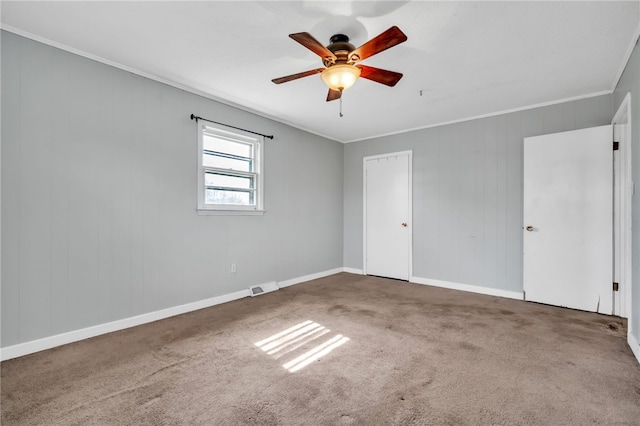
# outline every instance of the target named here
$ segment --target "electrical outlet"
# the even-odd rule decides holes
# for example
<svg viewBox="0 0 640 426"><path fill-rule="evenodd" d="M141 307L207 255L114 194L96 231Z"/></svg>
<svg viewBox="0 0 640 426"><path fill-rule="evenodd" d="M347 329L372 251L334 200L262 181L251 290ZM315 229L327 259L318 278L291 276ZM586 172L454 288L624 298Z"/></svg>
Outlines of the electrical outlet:
<svg viewBox="0 0 640 426"><path fill-rule="evenodd" d="M234 274L234 272L235 274L237 270L236 267L236 263L231 263L230 266L230 273Z"/></svg>

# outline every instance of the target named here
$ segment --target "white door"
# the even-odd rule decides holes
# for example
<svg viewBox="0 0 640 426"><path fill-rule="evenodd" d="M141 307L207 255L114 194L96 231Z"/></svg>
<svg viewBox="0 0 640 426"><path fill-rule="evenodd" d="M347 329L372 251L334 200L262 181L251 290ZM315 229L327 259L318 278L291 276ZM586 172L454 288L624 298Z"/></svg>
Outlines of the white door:
<svg viewBox="0 0 640 426"><path fill-rule="evenodd" d="M613 172L612 125L528 138L524 138L524 288L526 300L589 311L612 314L612 198Z"/></svg>
<svg viewBox="0 0 640 426"><path fill-rule="evenodd" d="M411 151L364 158L364 274L408 280L410 275L411 245Z"/></svg>

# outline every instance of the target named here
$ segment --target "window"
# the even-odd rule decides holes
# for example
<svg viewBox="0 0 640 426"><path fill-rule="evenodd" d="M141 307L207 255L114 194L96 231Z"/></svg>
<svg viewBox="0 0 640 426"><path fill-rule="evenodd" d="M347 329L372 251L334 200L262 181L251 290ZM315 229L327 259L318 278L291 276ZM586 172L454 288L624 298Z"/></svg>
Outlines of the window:
<svg viewBox="0 0 640 426"><path fill-rule="evenodd" d="M263 211L262 158L262 138L238 130L228 131L201 121L198 128L199 156L198 185L198 210L202 212L253 213L259 214Z"/></svg>

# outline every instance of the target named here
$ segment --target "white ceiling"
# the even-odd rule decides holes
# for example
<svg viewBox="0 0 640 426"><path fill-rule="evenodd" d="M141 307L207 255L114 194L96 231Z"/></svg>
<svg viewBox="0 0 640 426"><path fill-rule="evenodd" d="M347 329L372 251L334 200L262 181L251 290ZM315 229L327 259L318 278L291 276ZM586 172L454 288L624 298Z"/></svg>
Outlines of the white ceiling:
<svg viewBox="0 0 640 426"><path fill-rule="evenodd" d="M69 2L1 1L1 27L192 91L338 141L348 142L549 103L610 92L614 88L639 32L640 6L639 1L568 2L448 2L404 1L382 2L347 1L335 2L313 1L279 2L270 1L122 2L73 1ZM363 61L367 65L402 72L404 77L393 89L362 78L343 95L344 118L339 117L339 101L325 102L327 90L318 74L276 86L270 79L323 66L319 57L289 38L287 34L306 31L326 45L331 35L344 32L356 47L395 24L408 36L408 41Z"/></svg>

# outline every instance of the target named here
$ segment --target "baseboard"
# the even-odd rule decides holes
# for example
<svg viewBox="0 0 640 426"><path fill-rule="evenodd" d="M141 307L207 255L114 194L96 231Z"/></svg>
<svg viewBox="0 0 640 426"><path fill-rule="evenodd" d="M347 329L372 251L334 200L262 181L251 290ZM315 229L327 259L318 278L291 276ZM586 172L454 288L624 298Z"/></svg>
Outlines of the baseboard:
<svg viewBox="0 0 640 426"><path fill-rule="evenodd" d="M445 288L482 294L507 298L521 300L523 299L523 292L516 292L493 288L445 281L424 278L412 276L409 281L413 283L428 285Z"/></svg>
<svg viewBox="0 0 640 426"><path fill-rule="evenodd" d="M640 344L632 334L628 333L627 340L628 343L630 347L638 362L639 364L640 362Z"/></svg>
<svg viewBox="0 0 640 426"><path fill-rule="evenodd" d="M6 347L0 349L0 362L48 349L108 333L125 329L201 309L206 308L250 296L249 288L240 291L152 312L132 317L68 332ZM276 283L280 288L343 272L343 267L284 281Z"/></svg>
<svg viewBox="0 0 640 426"><path fill-rule="evenodd" d="M238 299L250 296L249 289L244 290L177 306L111 322L89 327L31 341L10 346L0 349L0 359L2 361L26 355L59 346L108 333L125 329L193 311L232 301Z"/></svg>
<svg viewBox="0 0 640 426"><path fill-rule="evenodd" d="M361 269L347 267L343 267L342 270L342 272L350 273L359 275L363 275L363 270Z"/></svg>
<svg viewBox="0 0 640 426"><path fill-rule="evenodd" d="M278 282L277 284L279 288L287 287L293 285L312 280L343 272L343 268L335 268L335 269L308 275L300 277Z"/></svg>

